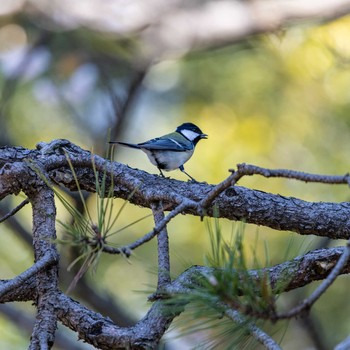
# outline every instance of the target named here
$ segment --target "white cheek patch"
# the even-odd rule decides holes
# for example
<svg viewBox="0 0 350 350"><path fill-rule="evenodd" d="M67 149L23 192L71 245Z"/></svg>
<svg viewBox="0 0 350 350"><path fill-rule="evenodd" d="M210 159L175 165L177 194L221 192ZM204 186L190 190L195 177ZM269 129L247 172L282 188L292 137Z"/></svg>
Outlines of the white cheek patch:
<svg viewBox="0 0 350 350"><path fill-rule="evenodd" d="M186 130L181 130L181 133L188 139L192 141L198 137L199 135L199 134L193 131L189 130L184 129Z"/></svg>

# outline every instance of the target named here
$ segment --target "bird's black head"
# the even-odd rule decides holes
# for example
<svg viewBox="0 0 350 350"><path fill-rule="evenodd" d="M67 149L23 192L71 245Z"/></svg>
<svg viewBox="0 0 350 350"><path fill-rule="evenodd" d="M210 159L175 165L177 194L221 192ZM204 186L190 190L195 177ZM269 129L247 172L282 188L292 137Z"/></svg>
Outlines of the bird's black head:
<svg viewBox="0 0 350 350"><path fill-rule="evenodd" d="M177 127L176 132L180 133L189 140L193 142L193 144L196 144L199 140L204 139L206 139L208 135L207 135L203 133L202 132L199 127L192 123L183 123L183 124Z"/></svg>

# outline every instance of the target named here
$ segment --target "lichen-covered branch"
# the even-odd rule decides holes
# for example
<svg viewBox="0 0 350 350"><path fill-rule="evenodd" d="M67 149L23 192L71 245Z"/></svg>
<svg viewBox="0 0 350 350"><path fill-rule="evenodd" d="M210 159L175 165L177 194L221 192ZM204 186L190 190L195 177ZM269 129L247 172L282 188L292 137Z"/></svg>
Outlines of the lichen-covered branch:
<svg viewBox="0 0 350 350"><path fill-rule="evenodd" d="M327 203L309 202L290 197L285 197L237 186L237 182L244 176L259 175L274 177L280 176L299 180L348 185L348 175L337 176L317 175L284 170L273 170L242 164L218 185L188 182L166 179L107 160L82 149L66 140L55 140L50 143L40 143L35 151L17 147L0 148L0 199L24 191L33 208L33 244L35 264L22 274L9 281L0 281L0 302L33 300L37 307L37 315L29 349L50 349L54 342L57 319L78 333L81 339L101 349L142 349L155 347L173 320L183 309L183 304L173 310L159 299L176 294L189 293L199 283L198 276L210 276L214 271L213 267L193 266L171 282L169 273L170 267L167 234L166 228L171 219L182 213L203 217L214 215L232 220L240 220L281 230L292 231L305 235L312 234L333 238L348 238L350 231L349 213L350 203ZM102 174L106 172L109 183L113 185L113 196L126 199L135 204L152 209L155 220L154 229L119 251L126 254L158 235L159 252L159 289L152 299L154 301L147 314L132 327L119 327L110 320L84 307L58 290L58 254L54 243L56 214L53 191L47 184L54 183L65 186L70 190L76 190L77 185L66 156L74 167L80 188L92 192L96 192L94 167ZM248 271L249 275L256 281L269 275L269 283L274 293L283 293L306 285L317 280L323 280L328 287L338 275L350 272L349 248L331 248L313 251L289 261L265 269ZM267 348L277 348L273 340L257 328L250 329ZM317 300L319 294L314 294L310 300ZM232 308L233 316L240 316ZM168 216L162 213L169 210ZM21 208L14 208L13 213ZM36 169L40 169L41 177ZM43 181L43 173L47 180ZM294 311L293 316L300 313Z"/></svg>
<svg viewBox="0 0 350 350"><path fill-rule="evenodd" d="M59 291L56 297L56 313L59 320L65 325L78 333L82 339L102 349L113 349L124 348L126 344L134 349L142 349L155 346L177 314L169 313L164 304L160 301L155 302L147 315L134 326L125 328L114 325L110 320L95 312L88 309ZM289 261L261 270L251 270L250 275L258 280L268 272L273 289L277 286L283 286L283 290L288 291L307 285L314 281L324 279L330 272L344 252L344 248L340 247L313 251ZM171 295L185 293L191 293L191 289L196 287L198 280L198 276L207 276L213 273L215 269L203 266L193 266L185 271L170 283L163 292ZM31 285L35 284L35 276L28 279L27 284L8 293L1 298L0 302L4 302L20 300L25 296L29 300L25 290ZM348 261L341 273L350 273L350 264ZM32 289L32 299L37 297L36 290ZM7 281L1 281L0 286L7 283ZM183 311L179 308L178 312Z"/></svg>
<svg viewBox="0 0 350 350"><path fill-rule="evenodd" d="M58 264L59 258L56 246L53 242L56 238L55 222L56 218L56 210L53 191L44 185L36 191L28 192L28 196L31 202L33 210L33 244L35 259L35 263L44 258L49 252L56 264L49 266L45 269L39 270L36 275L37 300L36 298L37 313L36 320L32 334L29 349L36 350L51 349L54 343L57 324L57 316L55 310L57 305L58 279Z"/></svg>
<svg viewBox="0 0 350 350"><path fill-rule="evenodd" d="M169 244L169 240L168 231L165 225L160 231L157 235L158 249L158 278L157 289L161 289L171 282L170 273L170 265ZM152 209L155 225L157 225L164 219L164 215L163 208L161 203L155 203L152 205Z"/></svg>
<svg viewBox="0 0 350 350"><path fill-rule="evenodd" d="M220 193L206 210L206 215L214 216L213 205L218 208L219 217L234 220L242 220L246 222L269 227L283 231L293 231L303 235L312 234L337 239L348 239L350 230L350 219L348 215L350 208L350 202L335 203L319 202L309 202L296 198L272 194L237 186L230 186ZM126 165L106 160L96 155L92 155L97 168L114 175L114 196L128 200L133 204L150 208L152 202L161 201L167 210L172 210L177 206L185 201L200 203L216 187L205 183L186 183L171 179L164 179L158 176L149 174L143 171L130 168ZM76 190L76 185L73 175L69 172L67 161L62 148L66 149L76 171L81 188L91 192L95 192L95 181L94 174L91 168L92 154L79 148L65 140L57 140L47 144L40 143L38 151L31 151L32 159L42 162L52 181L65 186L71 190ZM189 206L182 212L193 215L203 215L196 205ZM347 178L342 175L343 181L339 183L347 184ZM15 157L7 160L15 162L19 158ZM14 149L11 154L22 154ZM0 147L0 165L1 167L2 151Z"/></svg>

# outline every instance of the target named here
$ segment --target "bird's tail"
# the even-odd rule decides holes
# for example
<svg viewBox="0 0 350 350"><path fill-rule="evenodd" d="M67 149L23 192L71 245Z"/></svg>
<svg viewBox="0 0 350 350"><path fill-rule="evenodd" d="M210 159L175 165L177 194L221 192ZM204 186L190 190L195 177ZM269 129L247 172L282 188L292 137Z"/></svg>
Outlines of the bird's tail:
<svg viewBox="0 0 350 350"><path fill-rule="evenodd" d="M109 144L118 144L123 146L126 147L137 149L138 149L141 147L137 144L128 143L115 141L110 141Z"/></svg>

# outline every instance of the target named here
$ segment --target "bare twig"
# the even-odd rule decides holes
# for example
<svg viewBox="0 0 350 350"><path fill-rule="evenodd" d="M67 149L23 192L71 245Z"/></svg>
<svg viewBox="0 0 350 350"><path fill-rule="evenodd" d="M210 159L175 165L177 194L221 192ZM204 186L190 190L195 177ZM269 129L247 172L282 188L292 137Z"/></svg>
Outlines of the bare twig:
<svg viewBox="0 0 350 350"><path fill-rule="evenodd" d="M237 165L238 172L243 176L245 175L249 176L256 175L260 175L268 178L271 177L277 177L293 179L302 181L307 182L312 182L330 184L349 184L350 178L348 173L342 176L332 175L326 175L312 174L304 172L296 171L285 169L270 169L248 164L242 163ZM232 168L230 171L234 171Z"/></svg>
<svg viewBox="0 0 350 350"><path fill-rule="evenodd" d="M25 271L19 275L10 280L6 281L6 283L0 286L0 298L11 290L15 289L24 284L25 281L35 275L40 271L41 271L54 263L57 263L54 256L52 255L50 251L47 251L44 256L40 259L33 265Z"/></svg>
<svg viewBox="0 0 350 350"><path fill-rule="evenodd" d="M240 324L259 342L263 345L264 345L266 349L271 350L281 350L281 348L272 338L259 328L252 322L248 322L246 318L237 311L230 309L225 310L225 315L231 319L236 323Z"/></svg>
<svg viewBox="0 0 350 350"><path fill-rule="evenodd" d="M157 220L156 225L153 230L149 232L142 237L136 241L126 246L120 248L116 248L106 247L105 252L113 254L118 254L122 252L127 256L129 256L131 251L135 249L155 237L172 219L184 211L190 208L194 208L203 214L203 209L205 210L220 194L229 187L233 185L244 175L239 172L236 172L232 174L222 182L216 186L198 203L183 197L178 200L182 202L164 218L164 216L159 220Z"/></svg>
<svg viewBox="0 0 350 350"><path fill-rule="evenodd" d="M153 230L149 232L142 237L136 241L126 246L119 248L107 247L103 249L106 253L117 254L123 253L127 256L131 255L131 250L133 250L155 237L172 219L184 211L190 208L194 208L203 214L203 209L205 210L215 199L221 193L226 189L231 186L235 184L243 175L239 172L235 172L222 182L216 186L198 203L183 197L178 200L182 202L164 218L164 216L156 222L156 225Z"/></svg>
<svg viewBox="0 0 350 350"><path fill-rule="evenodd" d="M32 235L28 230L21 222L18 217L14 216L13 216L8 219L6 223L11 229L21 240L25 242L28 247L32 247ZM1 203L0 209L0 213L4 216L10 211L10 208L5 203Z"/></svg>
<svg viewBox="0 0 350 350"><path fill-rule="evenodd" d="M304 312L309 310L312 306L322 295L332 284L342 271L344 267L347 263L349 259L350 255L350 240L348 240L346 247L339 259L337 263L326 278L323 281L317 289L311 294L309 298L305 299L302 303L294 308L286 312L277 314L276 317L278 319L285 319L294 317Z"/></svg>
<svg viewBox="0 0 350 350"><path fill-rule="evenodd" d="M208 208L217 197L224 191L228 188L236 184L241 177L245 175L245 174L239 171L234 172L233 170L232 174L227 178L223 181L214 187L206 196L206 197L201 200L198 207L199 209L204 208L204 209Z"/></svg>
<svg viewBox="0 0 350 350"><path fill-rule="evenodd" d="M184 210L190 206L196 205L191 201L185 201L180 204L166 216L157 222L155 227L149 232L139 239L132 243L126 246L118 248L114 248L115 253L116 254L123 253L127 256L130 256L131 251L135 249L154 238L173 218L179 214ZM109 250L114 249L109 246L107 249ZM106 251L109 252L111 251Z"/></svg>
<svg viewBox="0 0 350 350"><path fill-rule="evenodd" d="M25 200L21 202L18 206L11 210L11 211L1 218L0 219L0 223L4 222L6 220L10 217L14 215L26 205L29 203L29 199L27 197Z"/></svg>

